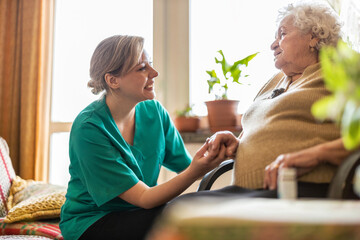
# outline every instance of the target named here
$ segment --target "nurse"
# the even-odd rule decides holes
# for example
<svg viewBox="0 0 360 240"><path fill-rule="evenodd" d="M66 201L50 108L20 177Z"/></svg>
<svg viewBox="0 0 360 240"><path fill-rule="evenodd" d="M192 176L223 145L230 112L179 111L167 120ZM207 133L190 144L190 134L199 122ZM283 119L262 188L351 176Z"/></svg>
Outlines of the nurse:
<svg viewBox="0 0 360 240"><path fill-rule="evenodd" d="M154 82L159 73L153 68L146 52L143 48L144 39L140 37L116 35L103 40L94 51L90 66L90 80L88 84L94 94L104 93L99 99L86 107L75 119L71 130L69 147L70 163L69 171L71 176L68 186L65 203L62 208L60 226L64 239L143 239L166 203L183 192L197 179L215 167L236 149L237 143L222 144L216 148L208 149L209 144L207 142L200 148L192 160L186 149L181 137L171 121L168 113L159 102L155 100ZM161 165L179 174L167 182L157 185Z"/></svg>

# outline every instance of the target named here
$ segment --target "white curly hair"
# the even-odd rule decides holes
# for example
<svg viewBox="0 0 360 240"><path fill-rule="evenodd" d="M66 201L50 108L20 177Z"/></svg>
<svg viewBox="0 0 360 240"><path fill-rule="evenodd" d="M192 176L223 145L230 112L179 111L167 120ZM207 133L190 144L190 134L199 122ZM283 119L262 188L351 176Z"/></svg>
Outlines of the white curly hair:
<svg viewBox="0 0 360 240"><path fill-rule="evenodd" d="M279 23L285 18L289 16L293 18L293 22L294 26L298 28L301 32L306 33L312 32L313 36L319 39L318 44L314 47L318 50L323 46L328 45L335 46L342 35L341 30L342 25L339 19L338 14L327 4L323 1L321 2L309 1L301 1L289 4L281 9L279 11L277 22Z"/></svg>

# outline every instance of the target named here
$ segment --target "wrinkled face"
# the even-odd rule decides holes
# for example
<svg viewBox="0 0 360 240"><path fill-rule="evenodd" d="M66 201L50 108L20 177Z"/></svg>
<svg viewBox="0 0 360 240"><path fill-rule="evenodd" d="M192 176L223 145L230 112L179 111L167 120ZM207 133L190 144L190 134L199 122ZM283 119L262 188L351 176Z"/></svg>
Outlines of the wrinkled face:
<svg viewBox="0 0 360 240"><path fill-rule="evenodd" d="M291 76L301 74L307 66L309 66L317 62L317 52L310 51L310 45L313 45L314 40L311 33L304 34L299 31L298 28L293 25L293 19L290 17L285 17L281 22L277 31L275 41L272 43L271 48L274 52L275 59L274 59L276 68L282 70L287 76Z"/></svg>
<svg viewBox="0 0 360 240"><path fill-rule="evenodd" d="M149 58L146 52L144 51L137 65L130 70L126 75L119 77L118 76L120 85L119 89L122 95L136 102L140 102L146 100L155 98L154 83L154 78L158 76L158 72L152 67L151 62L149 62Z"/></svg>

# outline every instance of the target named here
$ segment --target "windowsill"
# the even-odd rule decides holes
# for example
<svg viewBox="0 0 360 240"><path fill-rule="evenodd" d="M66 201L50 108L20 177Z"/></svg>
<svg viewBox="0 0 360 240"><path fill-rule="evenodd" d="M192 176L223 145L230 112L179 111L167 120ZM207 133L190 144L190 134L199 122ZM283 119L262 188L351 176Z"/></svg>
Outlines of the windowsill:
<svg viewBox="0 0 360 240"><path fill-rule="evenodd" d="M184 143L204 143L208 137L211 137L214 133L212 132L208 129L201 129L196 132L180 132L181 135L183 139ZM239 136L240 132L234 132L232 133L236 136Z"/></svg>

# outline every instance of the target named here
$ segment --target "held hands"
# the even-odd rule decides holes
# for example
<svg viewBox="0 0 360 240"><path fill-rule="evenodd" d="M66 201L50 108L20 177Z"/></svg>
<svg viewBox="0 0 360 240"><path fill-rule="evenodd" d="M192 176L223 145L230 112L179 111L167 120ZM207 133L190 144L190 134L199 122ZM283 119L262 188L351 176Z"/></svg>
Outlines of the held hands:
<svg viewBox="0 0 360 240"><path fill-rule="evenodd" d="M321 163L321 158L319 157L321 153L316 145L315 147L310 148L296 152L292 153L279 155L271 164L267 165L265 169L264 180L263 188L273 190L277 188L277 183L278 173L280 168L297 168L297 177L301 176L313 170L317 166Z"/></svg>
<svg viewBox="0 0 360 240"><path fill-rule="evenodd" d="M219 165L222 162L227 159L235 157L235 156L239 141L231 132L227 131L222 131L224 132L219 132L215 133L212 137L208 138L204 144L197 152L194 157L190 167L197 176L196 177L202 176Z"/></svg>
<svg viewBox="0 0 360 240"><path fill-rule="evenodd" d="M223 145L227 148L226 149L225 155L227 159L230 158L235 158L235 157L239 143L239 138L235 137L233 133L229 131L221 131L216 133L209 138L205 141L209 144L209 151L214 152L214 153L218 152L221 146Z"/></svg>
<svg viewBox="0 0 360 240"><path fill-rule="evenodd" d="M196 153L191 163L189 168L191 169L194 174L194 177L197 178L202 176L220 164L225 159L225 155L226 149L224 145L221 145L218 152L212 151L208 151L209 146L208 142L205 142L202 146Z"/></svg>

